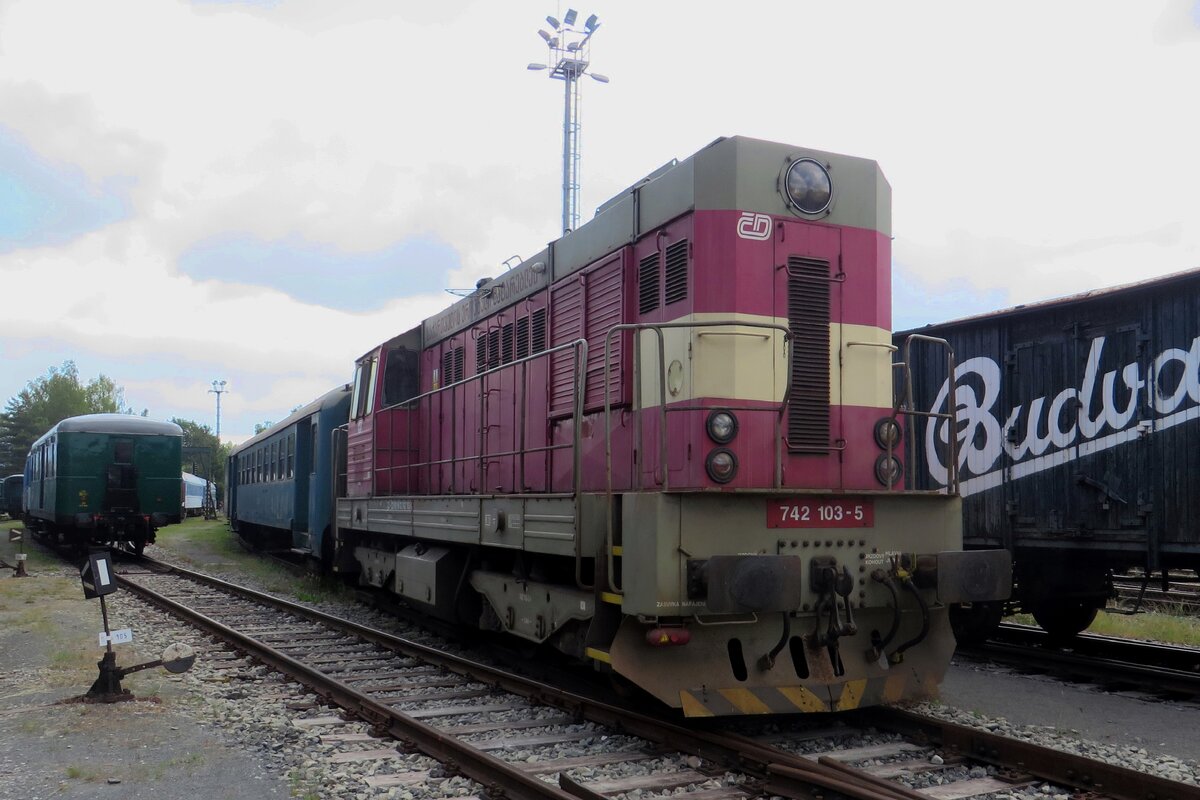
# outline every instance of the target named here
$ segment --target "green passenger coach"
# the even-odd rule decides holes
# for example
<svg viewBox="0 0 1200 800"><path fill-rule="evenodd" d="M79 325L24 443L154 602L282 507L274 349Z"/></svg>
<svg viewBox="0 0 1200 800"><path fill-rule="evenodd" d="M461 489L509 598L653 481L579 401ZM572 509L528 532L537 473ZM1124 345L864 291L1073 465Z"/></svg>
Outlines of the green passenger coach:
<svg viewBox="0 0 1200 800"><path fill-rule="evenodd" d="M180 505L182 429L175 424L120 414L98 414L67 418L56 425L34 443L26 459L24 496L25 522L35 533L58 544L82 548L92 545L116 545L140 553L146 544L154 541L157 528L180 521Z"/></svg>

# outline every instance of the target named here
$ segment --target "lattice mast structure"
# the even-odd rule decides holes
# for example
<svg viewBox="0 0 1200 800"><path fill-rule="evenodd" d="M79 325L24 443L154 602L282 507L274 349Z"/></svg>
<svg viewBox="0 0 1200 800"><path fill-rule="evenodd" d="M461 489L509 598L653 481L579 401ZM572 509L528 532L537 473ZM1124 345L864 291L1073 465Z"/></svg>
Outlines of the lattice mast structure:
<svg viewBox="0 0 1200 800"><path fill-rule="evenodd" d="M580 146L580 79L584 74L601 83L609 83L609 77L589 71L591 38L601 24L594 13L579 27L575 26L579 13L574 9L569 9L561 21L550 15L545 19L552 30L539 29L538 33L548 46L547 63L529 63L528 70L548 70L551 79L564 81L563 141L562 156L562 226L564 234L579 226L579 174L581 157Z"/></svg>

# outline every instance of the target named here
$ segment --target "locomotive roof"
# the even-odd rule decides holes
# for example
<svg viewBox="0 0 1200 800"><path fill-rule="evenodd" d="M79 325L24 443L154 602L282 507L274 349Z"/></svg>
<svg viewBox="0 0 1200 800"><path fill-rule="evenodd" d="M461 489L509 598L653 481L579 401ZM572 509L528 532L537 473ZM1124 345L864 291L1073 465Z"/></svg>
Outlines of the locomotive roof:
<svg viewBox="0 0 1200 800"><path fill-rule="evenodd" d="M62 420L39 438L38 443L54 433L78 432L141 435L157 435L182 436L182 429L174 423L154 420L128 414L102 413L72 417Z"/></svg>
<svg viewBox="0 0 1200 800"><path fill-rule="evenodd" d="M721 137L683 161L671 161L604 203L593 219L552 242L545 249L497 277L481 283L473 293L422 322L424 348L472 325L475 321L536 292L684 214L697 210L739 210L795 217L778 189L780 176L792 159L809 157L830 165L836 188L834 204L823 223L859 227L891 235L891 190L876 161L739 136Z"/></svg>
<svg viewBox="0 0 1200 800"><path fill-rule="evenodd" d="M320 411L334 407L337 403L350 393L351 388L349 384L344 384L324 394L315 400L291 413L289 416L239 445L231 451L229 455L234 455L253 445L270 438L297 421Z"/></svg>
<svg viewBox="0 0 1200 800"><path fill-rule="evenodd" d="M957 326L1024 314L1040 312L1044 310L1083 302L1131 291L1156 289L1170 284L1200 278L1200 268L1194 268L1157 277L1115 286L1102 288L1026 304L1020 304L1006 309L1002 309L931 324L907 330L895 332L896 336L923 332L932 329Z"/></svg>

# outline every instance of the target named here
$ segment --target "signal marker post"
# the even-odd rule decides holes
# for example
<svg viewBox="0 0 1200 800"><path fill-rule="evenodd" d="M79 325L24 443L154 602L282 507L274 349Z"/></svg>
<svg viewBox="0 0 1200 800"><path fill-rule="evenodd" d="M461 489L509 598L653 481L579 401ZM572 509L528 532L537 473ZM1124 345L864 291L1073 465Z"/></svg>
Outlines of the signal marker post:
<svg viewBox="0 0 1200 800"><path fill-rule="evenodd" d="M9 530L9 542L18 544L18 552L16 555L16 566L10 565L0 560L0 566L6 567L15 569L13 577L29 577L26 568L26 563L27 555L24 551L23 544L23 529L17 528Z"/></svg>
<svg viewBox="0 0 1200 800"><path fill-rule="evenodd" d="M160 659L127 668L118 668L112 645L132 642L133 634L131 628L110 631L105 596L119 588L112 568L109 550L103 549L91 552L80 573L86 599L99 598L104 630L99 636L99 642L107 648L102 660L98 662L99 676L85 696L89 700L101 702L112 702L135 699L131 693L121 687L121 680L130 673L161 665L171 673L181 673L190 669L195 659L193 648L185 644L173 644L166 649Z"/></svg>

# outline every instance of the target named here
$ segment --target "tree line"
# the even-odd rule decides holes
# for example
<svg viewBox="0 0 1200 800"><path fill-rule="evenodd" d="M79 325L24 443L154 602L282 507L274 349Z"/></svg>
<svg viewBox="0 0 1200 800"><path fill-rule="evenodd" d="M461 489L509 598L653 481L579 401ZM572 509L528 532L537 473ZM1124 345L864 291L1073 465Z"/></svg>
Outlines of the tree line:
<svg viewBox="0 0 1200 800"><path fill-rule="evenodd" d="M0 477L23 472L26 456L33 442L57 423L69 417L98 413L111 413L149 415L148 409L137 411L126 403L123 388L102 373L88 382L82 381L74 361L67 360L59 367L51 367L47 373L28 382L24 388L9 400L0 416ZM214 481L220 487L224 485L226 459L233 446L218 441L211 427L191 420L172 418L183 430L183 469Z"/></svg>

